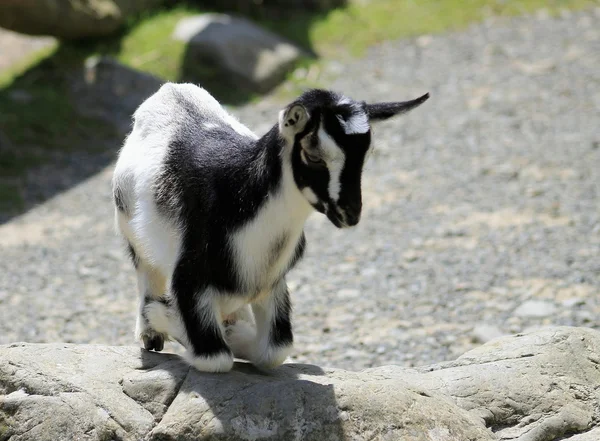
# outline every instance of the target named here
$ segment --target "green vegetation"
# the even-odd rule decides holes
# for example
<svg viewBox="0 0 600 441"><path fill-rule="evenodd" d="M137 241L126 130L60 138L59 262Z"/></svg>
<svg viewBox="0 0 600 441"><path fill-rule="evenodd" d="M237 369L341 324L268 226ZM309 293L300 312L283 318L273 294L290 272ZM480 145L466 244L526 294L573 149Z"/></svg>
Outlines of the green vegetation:
<svg viewBox="0 0 600 441"><path fill-rule="evenodd" d="M367 47L385 40L461 29L472 23L493 16L510 16L528 13L543 8L554 15L563 9L577 10L593 5L600 5L600 0L372 0L368 1L354 0L346 7L320 12L300 12L288 17L274 19L266 18L255 18L259 23L323 58L350 55L360 55ZM173 81L180 80L185 45L170 38L176 23L182 18L207 11L191 5L181 5L174 8L150 12L131 21L121 35L99 42L63 43L59 52L62 57L77 59L96 54L110 55L127 65ZM0 87L4 84L14 73L0 75ZM48 49L41 54L48 56Z"/></svg>
<svg viewBox="0 0 600 441"><path fill-rule="evenodd" d="M460 30L472 23L494 16L511 16L529 13L544 8L551 14L559 13L561 9L577 10L594 5L600 5L599 0L401 0L373 0L350 2L349 6L324 13L316 17L306 14L289 21L263 21L264 25L305 47L312 47L314 51L323 57L336 56L343 54L360 55L367 47L382 41L424 34Z"/></svg>
<svg viewBox="0 0 600 441"><path fill-rule="evenodd" d="M43 50L6 72L0 73L0 131L9 137L14 148L0 150L0 212L7 206L21 207L20 194L15 181L23 178L27 169L45 161L55 152L67 152L71 149L93 148L94 140L106 134L106 128L95 121L77 116L69 101L66 75L80 67L85 59L93 55L108 55L131 67L142 70L171 81L185 80L185 45L170 38L174 28L181 18L207 11L191 5L180 5L173 8L153 11L131 21L120 35L100 41L64 42L53 48ZM543 7L551 13L557 13L562 9L576 10L592 5L600 5L600 0L352 0L348 6L328 11L297 13L290 17L269 18L263 11L255 20L261 24L324 59L359 55L368 47L380 41L417 35L456 30L491 16L507 16L528 13ZM287 94L297 92L297 88L319 86L322 82L318 58L302 60L300 65L305 75L290 75L292 87L287 88ZM214 72L204 71L198 73L202 83L222 101L232 104L240 103L239 91L235 90L238 100L232 100L232 91L221 86ZM254 94L241 95L242 102L255 99Z"/></svg>

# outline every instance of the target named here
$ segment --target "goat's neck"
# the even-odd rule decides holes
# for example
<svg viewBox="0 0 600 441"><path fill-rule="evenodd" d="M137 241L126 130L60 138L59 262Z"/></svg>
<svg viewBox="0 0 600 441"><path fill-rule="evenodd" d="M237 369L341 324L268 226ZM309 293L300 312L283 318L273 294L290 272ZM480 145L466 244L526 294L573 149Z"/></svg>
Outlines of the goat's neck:
<svg viewBox="0 0 600 441"><path fill-rule="evenodd" d="M257 155L256 160L263 163L259 164L263 170L274 170L273 164L277 162L281 165L280 185L271 190L268 197L273 201L280 205L280 216L287 217L290 224L303 226L308 217L314 210L300 190L297 185L293 175L291 156L292 154L292 146L287 145L286 141L279 136L278 126L276 124L270 131L256 141ZM275 176L268 176L267 179L274 180Z"/></svg>

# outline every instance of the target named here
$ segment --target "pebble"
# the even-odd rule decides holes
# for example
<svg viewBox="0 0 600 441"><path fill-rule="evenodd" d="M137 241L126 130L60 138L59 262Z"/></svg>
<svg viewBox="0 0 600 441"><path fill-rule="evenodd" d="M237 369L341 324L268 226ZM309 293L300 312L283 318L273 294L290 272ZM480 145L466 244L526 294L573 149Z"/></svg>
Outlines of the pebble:
<svg viewBox="0 0 600 441"><path fill-rule="evenodd" d="M500 337L504 334L500 328L496 325L484 324L478 324L473 328L472 332L473 340L477 343L486 343L496 338Z"/></svg>
<svg viewBox="0 0 600 441"><path fill-rule="evenodd" d="M518 317L547 317L553 315L557 310L557 306L552 303L546 301L536 300L528 300L516 308L514 315Z"/></svg>
<svg viewBox="0 0 600 441"><path fill-rule="evenodd" d="M566 299L561 302L561 305L566 308L572 308L576 306L583 305L587 302L585 298L573 297L575 298L570 298Z"/></svg>

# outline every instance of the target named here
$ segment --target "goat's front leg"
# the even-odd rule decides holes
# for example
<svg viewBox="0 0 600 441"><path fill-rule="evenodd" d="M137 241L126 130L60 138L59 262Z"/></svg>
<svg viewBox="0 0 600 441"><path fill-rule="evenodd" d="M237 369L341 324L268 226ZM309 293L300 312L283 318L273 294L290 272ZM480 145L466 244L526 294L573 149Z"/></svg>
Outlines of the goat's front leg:
<svg viewBox="0 0 600 441"><path fill-rule="evenodd" d="M173 275L172 286L172 294L175 298L179 317L177 321L181 323L178 340L186 347L187 351L185 357L190 364L200 371L213 372L227 372L233 367L233 355L224 339L219 302L219 292L211 287L206 287L199 272L197 261L184 255L180 260Z"/></svg>
<svg viewBox="0 0 600 441"><path fill-rule="evenodd" d="M267 296L252 304L252 308L256 324L256 338L249 358L252 363L260 367L272 368L282 364L291 352L293 348L293 336L291 322L291 305L286 282L283 278L273 289L271 295Z"/></svg>

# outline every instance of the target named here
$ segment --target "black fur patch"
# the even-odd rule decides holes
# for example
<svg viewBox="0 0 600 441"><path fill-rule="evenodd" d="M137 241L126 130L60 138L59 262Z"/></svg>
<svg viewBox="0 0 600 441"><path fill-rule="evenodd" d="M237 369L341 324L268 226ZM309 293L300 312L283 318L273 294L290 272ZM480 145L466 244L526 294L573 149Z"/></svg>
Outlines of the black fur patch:
<svg viewBox="0 0 600 441"><path fill-rule="evenodd" d="M280 297L276 313L271 325L270 340L270 344L273 346L287 346L293 344L293 336L291 320L291 311L292 309L287 288L284 293L280 293Z"/></svg>
<svg viewBox="0 0 600 441"><path fill-rule="evenodd" d="M182 256L196 260L198 265L194 271L195 275L201 275L199 290L209 286L225 292L242 292L244 288L238 279L231 250L222 239L251 221L265 202L279 191L282 172L279 154L281 147L276 126L259 141L243 136L230 127L212 128L209 138L202 126L207 122L194 106L187 105L181 107L178 135L170 143L163 168L157 180L159 184L154 188L157 206L166 215L175 219L182 228L184 233Z"/></svg>
<svg viewBox="0 0 600 441"><path fill-rule="evenodd" d="M121 211L122 212L127 213L127 209L125 205L123 196L122 191L120 187L116 186L113 191L114 202L117 209Z"/></svg>
<svg viewBox="0 0 600 441"><path fill-rule="evenodd" d="M306 240L305 235L303 232L296 246L296 248L293 256L290 262L288 267L288 271L292 269L302 258L304 254L306 247Z"/></svg>
<svg viewBox="0 0 600 441"><path fill-rule="evenodd" d="M271 246L270 254L269 259L269 266L273 265L278 259L281 254L285 248L289 240L289 236L285 233L279 237L275 239Z"/></svg>
<svg viewBox="0 0 600 441"><path fill-rule="evenodd" d="M127 244L128 250L129 255L135 268L137 269L139 265L139 258L136 253L132 245L128 242Z"/></svg>

